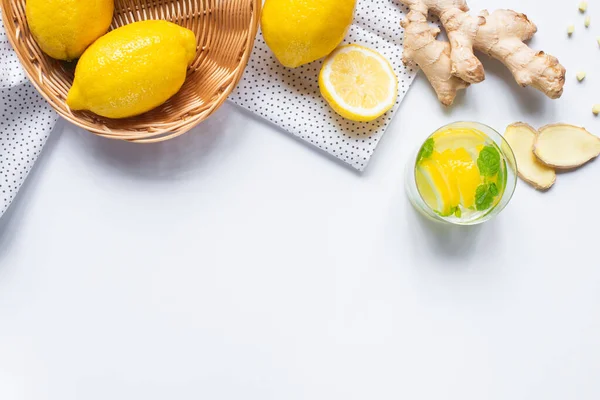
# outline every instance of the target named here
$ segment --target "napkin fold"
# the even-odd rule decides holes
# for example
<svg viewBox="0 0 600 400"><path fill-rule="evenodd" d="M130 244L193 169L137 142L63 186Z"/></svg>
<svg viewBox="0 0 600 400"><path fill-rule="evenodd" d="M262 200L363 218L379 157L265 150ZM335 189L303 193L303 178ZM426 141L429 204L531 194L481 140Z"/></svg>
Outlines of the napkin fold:
<svg viewBox="0 0 600 400"><path fill-rule="evenodd" d="M356 43L377 50L390 61L397 75L399 83L399 94L394 108L379 119L368 123L347 121L335 113L321 96L318 84L318 76L322 63L322 59L294 69L284 67L275 59L259 31L248 66L238 86L230 97L231 101L274 123L286 131L327 152L361 171L366 167L379 141L390 123L395 112L406 93L416 74L416 69L404 66L402 62L403 40L403 32L399 22L409 10L395 0L358 0L353 23L343 44Z"/></svg>
<svg viewBox="0 0 600 400"><path fill-rule="evenodd" d="M0 19L0 216L4 213L13 200L39 155L47 139L57 120L58 116L28 81L18 59L11 46L6 35L2 21Z"/></svg>

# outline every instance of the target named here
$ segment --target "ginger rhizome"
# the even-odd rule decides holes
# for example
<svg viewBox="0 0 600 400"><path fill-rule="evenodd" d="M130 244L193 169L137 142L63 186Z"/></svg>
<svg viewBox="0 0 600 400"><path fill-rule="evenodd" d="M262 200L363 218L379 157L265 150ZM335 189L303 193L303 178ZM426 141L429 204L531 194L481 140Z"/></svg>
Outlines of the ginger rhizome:
<svg viewBox="0 0 600 400"><path fill-rule="evenodd" d="M485 77L483 67L481 63L473 53L473 46L477 34L479 21L468 14L469 9L465 0L401 0L404 4L408 6L413 16L408 18L409 22L401 24L406 30L408 23L416 18L415 14L421 15L426 17L429 11L438 16L444 27L450 43L451 74L469 83L477 83L483 81Z"/></svg>
<svg viewBox="0 0 600 400"><path fill-rule="evenodd" d="M399 0L409 8L409 13L401 23L405 33L403 62L416 64L421 68L432 85L440 101L445 105L452 104L458 90L466 88L469 84L483 81L485 77L482 65L473 53L473 49L480 51L502 62L511 72L519 85L534 87L553 99L561 97L565 80L565 69L556 58L541 51L534 51L523 42L532 38L538 29L525 15L509 10L497 10L491 14L484 10L478 17L471 16L465 0ZM428 26L427 17L429 11L439 17L449 39L449 43L436 40L439 29Z"/></svg>
<svg viewBox="0 0 600 400"><path fill-rule="evenodd" d="M424 14L413 12L411 11L402 22L405 32L403 61L406 65L410 62L415 62L421 69L434 88L440 101L446 106L451 105L456 95L458 90L466 88L469 84L463 80L453 75L451 71L450 44L446 42L435 40L440 31L439 29L430 27Z"/></svg>

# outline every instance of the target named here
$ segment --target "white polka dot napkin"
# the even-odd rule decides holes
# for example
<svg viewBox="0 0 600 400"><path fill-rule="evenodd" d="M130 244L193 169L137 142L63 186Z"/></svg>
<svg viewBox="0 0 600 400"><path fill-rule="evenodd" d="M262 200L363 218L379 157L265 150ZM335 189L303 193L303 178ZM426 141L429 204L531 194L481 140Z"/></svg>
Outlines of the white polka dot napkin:
<svg viewBox="0 0 600 400"><path fill-rule="evenodd" d="M6 37L3 25L0 18L0 216L6 211L30 171L56 122L58 116L38 93L28 81L13 50Z"/></svg>
<svg viewBox="0 0 600 400"><path fill-rule="evenodd" d="M284 68L275 58L265 43L261 33L257 36L254 49L247 68L237 88L230 97L233 102L274 123L288 132L297 136L340 159L361 171L366 167L369 160L415 76L416 70L404 66L401 60L403 48L402 43L403 34L399 21L408 10L396 0L358 0L353 24L343 44L356 43L377 50L390 61L398 77L399 83L399 94L395 107L379 119L369 123L362 123L349 121L337 115L321 97L318 85L318 74L321 67L322 59L295 69Z"/></svg>

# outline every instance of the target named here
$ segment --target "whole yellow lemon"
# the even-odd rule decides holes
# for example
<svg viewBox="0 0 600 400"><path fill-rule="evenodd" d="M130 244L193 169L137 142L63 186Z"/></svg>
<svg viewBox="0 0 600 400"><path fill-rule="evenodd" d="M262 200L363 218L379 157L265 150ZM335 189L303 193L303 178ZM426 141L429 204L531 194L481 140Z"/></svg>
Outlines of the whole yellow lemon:
<svg viewBox="0 0 600 400"><path fill-rule="evenodd" d="M261 21L261 26L264 39L278 60L286 67L294 68L313 61L328 55L340 44L352 22L356 0L265 0Z"/></svg>
<svg viewBox="0 0 600 400"><path fill-rule="evenodd" d="M151 20L136 22L116 29L101 37L88 48L81 57L76 67L74 81L67 98L67 105L74 110L89 110L99 115L110 118L125 118L141 114L162 104L177 92L185 81L187 68L195 58L196 50L196 39L193 31L166 21Z"/></svg>
<svg viewBox="0 0 600 400"><path fill-rule="evenodd" d="M85 49L99 37L107 32L112 20L114 7L113 0L26 0L26 15L29 27L36 41L42 50L51 57L62 60L72 60L81 56Z"/></svg>

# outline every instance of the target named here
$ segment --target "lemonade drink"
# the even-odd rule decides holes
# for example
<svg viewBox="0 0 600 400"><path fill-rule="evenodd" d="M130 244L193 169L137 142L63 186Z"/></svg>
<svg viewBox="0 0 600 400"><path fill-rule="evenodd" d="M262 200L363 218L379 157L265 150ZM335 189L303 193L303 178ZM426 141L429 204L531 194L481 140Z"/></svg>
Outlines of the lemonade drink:
<svg viewBox="0 0 600 400"><path fill-rule="evenodd" d="M466 224L481 222L494 210L503 208L512 194L516 180L514 155L502 137L490 128L477 123L456 123L444 127L432 134L420 148L412 163L411 174L408 178L408 192L414 205L426 214L434 218L453 223ZM491 137L492 132L498 137Z"/></svg>

